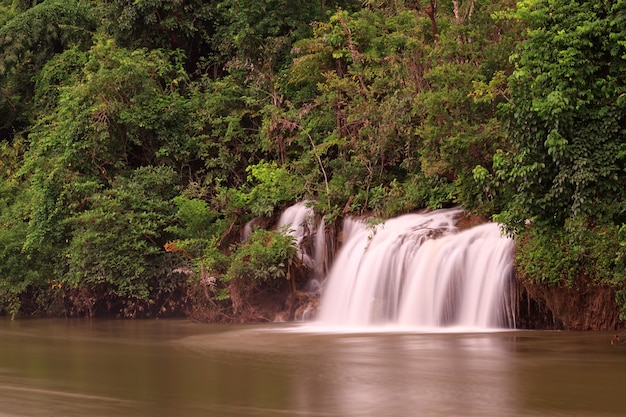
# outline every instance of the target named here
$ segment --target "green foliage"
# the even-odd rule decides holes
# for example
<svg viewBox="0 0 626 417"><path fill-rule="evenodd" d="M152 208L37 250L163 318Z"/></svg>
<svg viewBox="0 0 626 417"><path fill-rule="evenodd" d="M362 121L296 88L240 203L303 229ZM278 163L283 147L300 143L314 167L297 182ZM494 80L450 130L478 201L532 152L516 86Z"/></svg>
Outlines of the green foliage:
<svg viewBox="0 0 626 417"><path fill-rule="evenodd" d="M130 2L121 0L103 1L103 11L106 18L103 23L104 29L123 45L130 48L138 48L147 47L151 48L186 49L188 56L196 55L206 48L213 34L216 16L216 9L215 2L207 2L195 0L142 0Z"/></svg>
<svg viewBox="0 0 626 417"><path fill-rule="evenodd" d="M222 185L236 188L246 182L246 167L260 160L258 135L261 117L258 110L263 106L262 99L258 92L246 87L244 82L235 76L228 76L215 81L205 76L193 81L190 87L190 111L189 122L198 142L198 156L201 166L196 169L199 181L211 186Z"/></svg>
<svg viewBox="0 0 626 417"><path fill-rule="evenodd" d="M230 205L236 210L248 212L254 216L270 216L276 209L280 208L286 203L299 200L302 196L302 180L292 174L283 166L279 167L275 162L267 162L263 161L257 164L248 166L247 170L248 175L246 184L236 190L223 190L221 198L228 200Z"/></svg>
<svg viewBox="0 0 626 417"><path fill-rule="evenodd" d="M54 204L58 196L53 193L47 193L42 189L37 189L31 184L20 180L19 170L26 146L22 140L16 139L10 144L0 142L0 231L0 311L13 316L24 313L30 314L34 313L47 314L56 309L54 305L58 299L59 277L65 270L65 260L62 254L63 227L56 223L65 211Z"/></svg>
<svg viewBox="0 0 626 417"><path fill-rule="evenodd" d="M69 289L83 289L97 297L108 299L124 299L138 301L150 304L154 302L156 284L161 276L167 273L163 247L168 237L165 228L171 223L174 212L171 200L176 192L177 176L173 170L163 167L143 167L130 172L127 176L117 176L111 189L92 195L88 202L89 208L69 218L67 222L71 230L71 239L66 254L68 270L61 283Z"/></svg>
<svg viewBox="0 0 626 417"><path fill-rule="evenodd" d="M4 75L19 65L34 65L39 68L55 53L61 52L66 46L84 42L90 42L92 29L95 23L91 8L88 3L70 0L47 0L17 15L0 27L0 70L0 74Z"/></svg>
<svg viewBox="0 0 626 417"><path fill-rule="evenodd" d="M46 62L56 54L74 46L84 49L90 45L93 32L96 26L93 10L88 2L69 0L48 0L18 13L18 7L14 4L5 21L0 5L0 115L0 139L11 139L16 132L20 132L28 126L32 117L34 86L33 81Z"/></svg>
<svg viewBox="0 0 626 417"><path fill-rule="evenodd" d="M619 229L615 226L597 227L590 227L583 219L568 220L564 228L552 229L531 228L523 233L518 240L516 263L520 278L528 280L535 283L549 285L559 285L577 288L587 285L605 285L621 287L626 280L626 275L623 262L615 254L619 252L620 243L618 236Z"/></svg>
<svg viewBox="0 0 626 417"><path fill-rule="evenodd" d="M464 2L456 12L454 21L441 22L438 42L426 49L423 74L424 82L423 92L415 98L414 111L421 121L416 129L420 142L418 156L423 172L428 176L443 177L454 184L453 200L469 210L489 215L495 211L490 185L480 183L474 174L477 166L490 167L494 153L499 149L508 149L509 145L498 115L498 107L506 102L509 94L505 76L513 70L508 63L508 57L519 36L521 26L511 19L500 19L495 17L510 6L505 2L495 2L490 5L478 4L473 7ZM484 175L482 181L488 179L490 175Z"/></svg>
<svg viewBox="0 0 626 417"><path fill-rule="evenodd" d="M127 207L110 196L103 195L124 177L135 175L133 169L162 163L180 167L187 163L177 160L189 154L189 137L185 132L183 110L186 104L176 88L183 76L175 54L167 54L162 51L129 51L118 47L111 40L99 39L92 49L87 52L71 49L48 61L39 75L37 96L42 99L40 111L52 111L42 116L29 135L30 147L25 153L20 175L30 183L27 192L29 200L28 215L29 221L23 248L37 253L56 268L56 275L64 274L63 256L67 242L75 242L79 251L89 250L89 239L107 229L108 216ZM80 240L67 228L68 220L79 216L94 217L87 223L99 225ZM97 245L108 245L114 235L105 235ZM73 266L73 275L84 277L77 269L83 264ZM117 255L114 250L108 254L111 262ZM98 201L99 210L92 207L93 201ZM112 206L104 204L110 197ZM129 266L120 269L131 271Z"/></svg>
<svg viewBox="0 0 626 417"><path fill-rule="evenodd" d="M28 228L29 199L26 190L26 184L20 182L15 174L19 168L20 157L23 152L24 145L22 141L16 140L11 144L0 142L0 314L5 313L13 317L18 314L21 306L22 297L30 288L44 285L44 277L39 273L44 271L47 266L41 263L37 254L24 249Z"/></svg>
<svg viewBox="0 0 626 417"><path fill-rule="evenodd" d="M0 0L0 26L3 26L6 22L11 20L18 12L17 1L13 0Z"/></svg>
<svg viewBox="0 0 626 417"><path fill-rule="evenodd" d="M184 165L196 148L192 138L186 129L187 100L179 92L185 77L178 55L160 50L147 51L143 50L130 51L119 47L110 39L100 38L85 57L72 49L61 56L68 59L50 60L42 74L38 96L44 97L51 92L59 91L58 106L34 127L31 136L33 143L31 160L36 161L40 157L58 157L59 163L83 174L109 181L119 172L129 167L167 163L173 165ZM81 75L69 75L69 80L57 81L56 77L69 63L73 61L75 66L84 63Z"/></svg>
<svg viewBox="0 0 626 417"><path fill-rule="evenodd" d="M267 49L278 48L281 52L272 52L272 60L280 62L289 50L291 41L309 33L309 28L308 24L321 16L320 2L312 0L297 2L286 0L222 0L217 7L226 23L219 28L217 40L221 49L226 56L233 57L250 64L263 64L263 60L268 60Z"/></svg>
<svg viewBox="0 0 626 417"><path fill-rule="evenodd" d="M603 223L622 222L624 194L626 143L626 111L626 50L624 43L623 2L567 1L536 1L520 3L515 15L529 26L526 39L515 56L516 70L510 79L512 103L506 106L510 122L509 133L515 150L505 161L497 176L509 185L511 199L503 216L511 230L518 230L525 219L533 219L534 225L563 226L566 219L581 216Z"/></svg>
<svg viewBox="0 0 626 417"><path fill-rule="evenodd" d="M261 163L249 166L247 170L249 173L248 182L254 184L246 199L252 215L269 215L278 207L282 204L292 201L296 201L300 199L302 186L298 178L289 173L285 167L279 167L274 163L259 162Z"/></svg>
<svg viewBox="0 0 626 417"><path fill-rule="evenodd" d="M178 208L176 216L182 225L169 228L170 231L180 237L191 239L206 239L221 232L221 228L216 226L216 221L220 215L219 213L211 210L207 202L199 199L192 199L182 196L176 196L173 201Z"/></svg>
<svg viewBox="0 0 626 417"><path fill-rule="evenodd" d="M282 279L291 280L290 268L295 264L297 250L294 237L281 231L270 231L256 228L247 240L237 246L234 253L231 257L231 263L224 277L225 282L236 279L251 283L272 282Z"/></svg>
<svg viewBox="0 0 626 417"><path fill-rule="evenodd" d="M506 74L511 71L508 54L519 32L518 25L511 19L492 20L491 14L509 7L504 1L493 5L478 5L470 10L465 3L456 17L451 7L437 17L439 30L437 43L432 36L430 18L398 3L392 8L369 7L353 13L341 9L314 27L314 36L295 43L295 62L285 74L287 82L282 90L289 99L282 108L272 112L265 125L266 145L295 167L307 181L307 191L320 198L320 207L325 213L340 210L350 201L349 208L358 213L369 210L389 213L417 207L408 204L397 186L412 178L412 190L441 184L442 188L414 201L434 207L452 203L471 204L476 210L487 212L493 208L493 203L471 197L480 186L471 181L475 165L490 166L492 155L498 148L507 148L505 136L497 118L497 106L507 99ZM389 198L399 200L383 208ZM423 179L423 184L414 184L417 178ZM291 93L297 86L299 93Z"/></svg>
<svg viewBox="0 0 626 417"><path fill-rule="evenodd" d="M35 111L40 114L50 114L55 110L59 103L59 98L64 88L70 88L79 82L83 75L83 68L87 62L88 58L88 53L75 46L60 53L49 59L35 78L35 88L34 95Z"/></svg>
<svg viewBox="0 0 626 417"><path fill-rule="evenodd" d="M180 252L197 267L198 277L205 279L208 272L219 274L223 272L223 267L227 257L220 252L220 240L226 229L226 223L219 212L211 210L206 201L196 198L190 198L183 196L177 196L172 200L178 208L176 215L178 224L167 227L167 231L173 234L176 240L167 243L164 248L170 252Z"/></svg>
<svg viewBox="0 0 626 417"><path fill-rule="evenodd" d="M510 100L503 108L508 119L509 139L512 145L511 151L496 153L493 159L494 173L485 179L506 206L494 219L505 224L508 232L518 238L517 264L520 275L532 281L552 285L582 286L591 284L616 286L617 300L625 312L623 250L620 246L617 226L625 222L626 140L626 54L624 14L625 2L557 1L525 1L519 3L513 16L527 25L526 39L512 57L516 67L509 80Z"/></svg>
<svg viewBox="0 0 626 417"><path fill-rule="evenodd" d="M408 84L411 75L406 69L409 63L409 56L416 44L413 38L415 22L412 14L407 12L397 17L387 17L380 11L362 10L353 14L346 11L339 11L332 15L327 23L316 23L313 38L301 41L296 45L297 57L287 76L286 93L296 86L312 93L313 85L317 92L310 103L302 104L301 111L295 108L272 114L267 131L269 147L276 145L284 159L291 162L306 181L308 190L319 197L327 213L343 206L354 195L360 200L353 207L368 205L370 194L379 192L384 183L406 173L401 166L414 137L411 113L411 103L414 92ZM301 100L306 98L299 94L293 98ZM390 175L390 169L399 171Z"/></svg>

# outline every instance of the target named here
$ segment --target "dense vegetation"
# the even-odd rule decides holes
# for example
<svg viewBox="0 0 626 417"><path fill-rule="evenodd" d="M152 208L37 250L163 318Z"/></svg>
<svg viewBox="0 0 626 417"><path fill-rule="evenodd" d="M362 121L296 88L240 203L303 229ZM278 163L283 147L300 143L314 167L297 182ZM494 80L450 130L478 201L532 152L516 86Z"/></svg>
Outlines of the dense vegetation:
<svg viewBox="0 0 626 417"><path fill-rule="evenodd" d="M191 303L207 303L218 312L237 312L242 292L290 284L297 259L292 239L279 232L258 229L243 243L235 232L254 216L270 217L286 205L307 198L328 220L365 212L385 217L417 209L459 205L477 214L500 221L517 240L520 278L547 285L580 286L594 284L615 286L620 304L626 305L626 1L524 0L399 0L395 1L177 0L0 0L0 312L8 315L37 314L148 316L181 312Z"/></svg>

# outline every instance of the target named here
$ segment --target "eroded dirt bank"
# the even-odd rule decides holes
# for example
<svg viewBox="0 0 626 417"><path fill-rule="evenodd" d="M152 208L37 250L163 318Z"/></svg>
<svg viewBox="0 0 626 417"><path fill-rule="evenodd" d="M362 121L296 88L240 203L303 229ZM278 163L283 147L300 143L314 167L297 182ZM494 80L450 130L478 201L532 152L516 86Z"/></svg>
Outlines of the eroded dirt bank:
<svg viewBox="0 0 626 417"><path fill-rule="evenodd" d="M609 331L626 329L626 323L619 319L619 307L615 299L615 289L608 287L587 285L577 289L560 287L552 287L516 281L517 301L517 327L524 329L577 330L600 330Z"/></svg>

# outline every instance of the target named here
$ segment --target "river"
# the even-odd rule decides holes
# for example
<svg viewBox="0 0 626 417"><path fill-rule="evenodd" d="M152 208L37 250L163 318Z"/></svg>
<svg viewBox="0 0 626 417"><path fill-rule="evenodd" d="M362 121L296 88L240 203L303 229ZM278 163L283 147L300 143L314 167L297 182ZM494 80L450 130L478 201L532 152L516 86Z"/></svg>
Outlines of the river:
<svg viewBox="0 0 626 417"><path fill-rule="evenodd" d="M75 320L0 320L0 417L102 417L289 416L334 417L473 416L602 417L623 416L626 411L626 345L611 345L612 334L597 332L508 331L484 333L310 333L293 324L233 325L198 324L182 320L139 321Z"/></svg>

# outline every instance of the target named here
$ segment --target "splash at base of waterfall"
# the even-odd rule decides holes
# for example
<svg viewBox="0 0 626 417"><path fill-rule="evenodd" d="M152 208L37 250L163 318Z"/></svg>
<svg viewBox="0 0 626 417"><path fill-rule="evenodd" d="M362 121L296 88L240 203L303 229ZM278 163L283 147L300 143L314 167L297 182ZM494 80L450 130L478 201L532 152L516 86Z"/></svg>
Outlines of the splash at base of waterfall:
<svg viewBox="0 0 626 417"><path fill-rule="evenodd" d="M324 331L371 331L382 330L467 331L498 329L515 327L510 287L512 276L513 240L501 236L499 224L489 223L461 231L454 226L461 210L439 210L422 214L410 214L387 220L378 225L348 218L344 224L344 244L327 278L317 319L310 325Z"/></svg>

